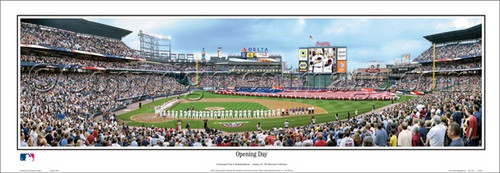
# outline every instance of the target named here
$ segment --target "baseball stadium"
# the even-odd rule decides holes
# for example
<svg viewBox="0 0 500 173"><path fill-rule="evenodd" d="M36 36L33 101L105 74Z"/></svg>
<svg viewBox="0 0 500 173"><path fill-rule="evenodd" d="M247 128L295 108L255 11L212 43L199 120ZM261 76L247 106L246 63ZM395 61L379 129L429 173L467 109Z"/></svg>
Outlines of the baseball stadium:
<svg viewBox="0 0 500 173"><path fill-rule="evenodd" d="M371 62L364 65L350 64L350 55L356 48L317 41L293 47L295 56L272 51L273 47L253 46L224 50L230 53L223 53L223 46L197 47L198 52L184 51L171 40L177 35L167 36L140 30L137 35L141 48L133 49L121 39L137 31L79 18L20 18L19 23L19 125L19 147L62 147L121 147L125 148L170 147L348 147L423 148L436 147L482 147L483 74L483 28L482 24L463 29L421 35L428 43L428 48L413 58L405 52L392 63ZM292 62L286 62L291 57L299 62Z"/></svg>

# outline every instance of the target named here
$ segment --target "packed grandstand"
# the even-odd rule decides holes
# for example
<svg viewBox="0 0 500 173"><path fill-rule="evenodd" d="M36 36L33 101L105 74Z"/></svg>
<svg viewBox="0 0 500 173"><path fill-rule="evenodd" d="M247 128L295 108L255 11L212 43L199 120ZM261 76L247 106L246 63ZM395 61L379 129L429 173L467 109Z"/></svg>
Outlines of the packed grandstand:
<svg viewBox="0 0 500 173"><path fill-rule="evenodd" d="M179 63L155 62L142 58L139 52L127 46L120 38L130 33L113 27L106 30L122 32L119 36L103 33L76 31L69 28L58 28L53 20L20 20L20 99L19 121L20 131L19 146L24 147L184 147L190 146L199 147L249 146L299 147L327 146L338 147L406 147L447 146L482 146L482 103L483 99L482 84L482 44L481 25L467 29L425 36L427 40L436 44L435 69L432 68L432 46L408 64L390 67L390 71L383 80L373 80L378 74L352 74L344 78L334 78L328 86L316 87L307 84L307 76L283 71L281 65L240 64L205 62L197 64L193 62ZM115 112L140 101L163 97L175 96L196 90L208 90L225 94L232 92L258 93L263 90L271 94L269 88L279 88L281 92L300 90L319 91L359 91L367 88L393 94L415 94L419 97L376 112L371 112L341 120L295 127L263 129L237 133L223 132L217 128L196 129L145 127L129 126L117 120ZM94 27L103 27L102 24L77 19L73 24L85 27L90 31ZM196 71L205 73L199 77L196 84ZM234 72L235 68L244 69L243 72ZM368 78L359 78L354 75L364 75ZM433 84L433 71L435 75L435 84ZM250 75L246 71L256 71Z"/></svg>

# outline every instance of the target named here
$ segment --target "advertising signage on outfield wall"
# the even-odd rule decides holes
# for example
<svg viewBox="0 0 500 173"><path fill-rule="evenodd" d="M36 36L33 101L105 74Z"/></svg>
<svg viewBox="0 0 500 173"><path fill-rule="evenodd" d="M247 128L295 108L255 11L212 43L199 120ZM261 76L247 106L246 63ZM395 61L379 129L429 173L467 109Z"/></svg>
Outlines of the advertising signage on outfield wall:
<svg viewBox="0 0 500 173"><path fill-rule="evenodd" d="M298 64L299 70L299 72L307 72L308 71L307 67L308 67L307 63L308 65L307 61L299 61L299 66Z"/></svg>
<svg viewBox="0 0 500 173"><path fill-rule="evenodd" d="M269 56L268 52L268 48L259 48L249 47L247 48L243 48L241 54L241 58L268 58Z"/></svg>
<svg viewBox="0 0 500 173"><path fill-rule="evenodd" d="M299 49L299 61L307 61L307 49Z"/></svg>
<svg viewBox="0 0 500 173"><path fill-rule="evenodd" d="M336 72L341 73L346 73L346 69L347 49L346 47L299 47L299 72L322 73L332 73ZM339 60L343 62L340 66L339 64ZM306 62L306 65L303 63Z"/></svg>
<svg viewBox="0 0 500 173"><path fill-rule="evenodd" d="M248 52L268 52L268 48L261 48L249 47L247 48Z"/></svg>
<svg viewBox="0 0 500 173"><path fill-rule="evenodd" d="M345 73L347 72L347 68L346 61L344 60L338 60L337 63L337 72L340 73Z"/></svg>

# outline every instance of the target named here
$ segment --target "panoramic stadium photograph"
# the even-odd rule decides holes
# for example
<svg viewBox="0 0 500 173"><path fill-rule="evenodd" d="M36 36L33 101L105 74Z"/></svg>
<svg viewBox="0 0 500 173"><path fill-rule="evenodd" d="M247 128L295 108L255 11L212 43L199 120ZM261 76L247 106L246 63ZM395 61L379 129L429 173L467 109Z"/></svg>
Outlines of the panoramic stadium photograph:
<svg viewBox="0 0 500 173"><path fill-rule="evenodd" d="M108 16L46 17L20 16L18 20L18 149L54 149L147 148L151 149L190 148L212 148L222 149L231 147L303 149L299 147L336 149L351 147L358 149L482 149L484 140L483 89L483 16L295 16Z"/></svg>

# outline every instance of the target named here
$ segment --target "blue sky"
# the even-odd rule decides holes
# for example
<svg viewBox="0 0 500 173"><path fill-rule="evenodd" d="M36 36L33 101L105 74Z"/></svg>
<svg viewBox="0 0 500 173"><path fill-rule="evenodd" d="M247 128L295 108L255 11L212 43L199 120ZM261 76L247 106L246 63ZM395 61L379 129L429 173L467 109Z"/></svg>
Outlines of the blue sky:
<svg viewBox="0 0 500 173"><path fill-rule="evenodd" d="M400 59L402 54L410 53L413 59L432 45L422 36L443 32L467 28L481 23L483 18L465 17L414 17L408 18L386 17L371 18L363 17L327 17L317 18L297 17L277 18L273 17L259 18L233 18L229 17L215 18L173 17L135 17L131 18L87 18L89 20L134 31L122 40L133 49L140 49L139 39L137 35L140 30L160 35L172 37L172 53L200 53L204 47L208 56L215 56L218 46L223 48L224 55L231 54L239 54L244 47L263 47L268 48L269 52L281 54L288 65L297 68L298 58L298 47L314 46L316 41L328 41L333 46L347 46L348 50L347 65L350 71L356 68L369 67L368 61L379 61L385 64L392 64L395 59ZM308 36L313 36L313 40Z"/></svg>

